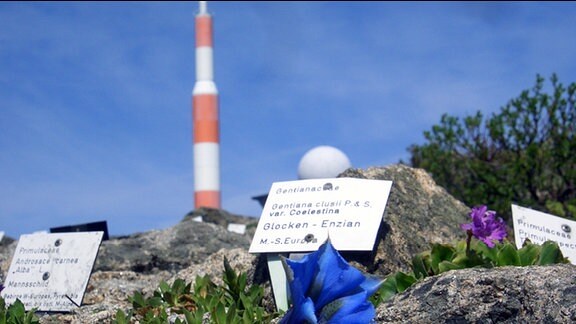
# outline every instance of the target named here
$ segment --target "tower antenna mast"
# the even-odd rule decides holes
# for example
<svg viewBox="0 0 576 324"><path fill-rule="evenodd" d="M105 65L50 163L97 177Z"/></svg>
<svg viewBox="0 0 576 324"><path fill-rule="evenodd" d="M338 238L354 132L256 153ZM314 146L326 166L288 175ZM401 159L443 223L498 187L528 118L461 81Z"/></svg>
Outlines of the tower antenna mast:
<svg viewBox="0 0 576 324"><path fill-rule="evenodd" d="M194 168L194 208L204 207L221 208L220 179L219 126L219 116L218 93L214 80L213 61L213 31L212 18L207 9L207 1L199 1L199 11L195 18L196 46L195 50L196 60L196 81L194 86L192 100Z"/></svg>

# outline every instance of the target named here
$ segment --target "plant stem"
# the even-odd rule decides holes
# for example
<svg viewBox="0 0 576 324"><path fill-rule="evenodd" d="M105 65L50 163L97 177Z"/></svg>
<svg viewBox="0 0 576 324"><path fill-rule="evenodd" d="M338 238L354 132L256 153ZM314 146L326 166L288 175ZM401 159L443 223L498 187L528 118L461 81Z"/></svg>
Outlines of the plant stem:
<svg viewBox="0 0 576 324"><path fill-rule="evenodd" d="M471 230L467 230L466 250L466 255L469 256L470 252L470 247L471 239L473 235L472 231Z"/></svg>

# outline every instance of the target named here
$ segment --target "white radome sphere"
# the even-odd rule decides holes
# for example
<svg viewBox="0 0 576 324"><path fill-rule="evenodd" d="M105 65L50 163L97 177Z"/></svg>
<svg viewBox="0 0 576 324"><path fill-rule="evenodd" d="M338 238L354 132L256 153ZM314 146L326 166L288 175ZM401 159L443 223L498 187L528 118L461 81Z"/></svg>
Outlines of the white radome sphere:
<svg viewBox="0 0 576 324"><path fill-rule="evenodd" d="M310 150L304 155L300 161L298 169L298 178L302 180L305 179L332 178L337 176L346 169L351 167L350 161L344 153L335 147L322 145L323 146L318 146Z"/></svg>

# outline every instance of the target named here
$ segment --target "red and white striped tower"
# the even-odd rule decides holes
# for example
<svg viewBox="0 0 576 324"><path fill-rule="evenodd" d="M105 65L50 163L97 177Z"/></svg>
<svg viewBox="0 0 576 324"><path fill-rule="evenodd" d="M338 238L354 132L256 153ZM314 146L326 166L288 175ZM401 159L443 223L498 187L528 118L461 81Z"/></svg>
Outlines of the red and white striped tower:
<svg viewBox="0 0 576 324"><path fill-rule="evenodd" d="M206 1L199 1L199 13L195 16L196 39L196 80L193 91L192 107L193 113L194 168L194 192L195 208L204 207L220 208L221 204L220 192L219 161L219 125L218 94L213 75L213 38L212 17L207 11Z"/></svg>

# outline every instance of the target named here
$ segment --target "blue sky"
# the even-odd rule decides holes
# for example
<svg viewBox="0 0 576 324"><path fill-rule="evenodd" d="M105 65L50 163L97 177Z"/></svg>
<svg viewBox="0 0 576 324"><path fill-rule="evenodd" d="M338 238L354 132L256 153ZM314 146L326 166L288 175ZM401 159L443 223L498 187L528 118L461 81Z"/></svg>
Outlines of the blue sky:
<svg viewBox="0 0 576 324"><path fill-rule="evenodd" d="M479 110L489 116L533 84L537 73L547 78L554 72L564 84L576 81L576 3L572 2L425 2L207 2L215 24L215 77L220 93L221 151L221 185L224 210L246 216L259 216L261 207L250 197L268 192L272 182L296 179L299 160L312 147L331 144L346 153L354 167L384 166L408 159L408 146L424 143L423 132L439 122L442 113L464 117ZM198 9L198 2L1 2L0 15L0 230L12 237L52 227L107 220L111 235L129 234L172 226L193 208L191 93L194 82L194 17Z"/></svg>

